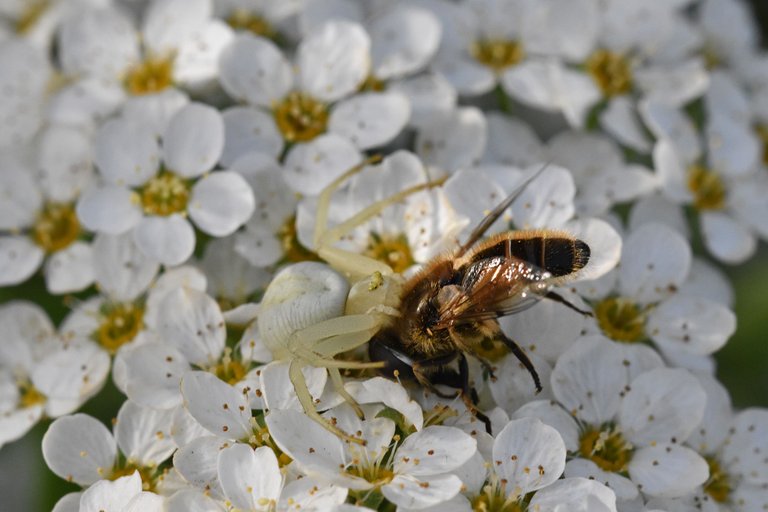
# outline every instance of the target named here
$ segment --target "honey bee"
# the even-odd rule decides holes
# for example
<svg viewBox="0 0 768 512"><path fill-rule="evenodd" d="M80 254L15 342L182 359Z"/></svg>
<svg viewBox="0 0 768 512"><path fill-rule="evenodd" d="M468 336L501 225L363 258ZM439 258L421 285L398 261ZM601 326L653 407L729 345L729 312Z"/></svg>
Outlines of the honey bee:
<svg viewBox="0 0 768 512"><path fill-rule="evenodd" d="M587 244L564 231L543 229L511 231L495 235L481 241L487 230L513 202L530 182L542 172L542 168L523 183L485 217L472 232L466 242L451 253L436 257L403 284L398 315L369 341L370 361L384 362L384 375L419 381L422 386L445 398L459 396L478 419L482 420L490 434L490 421L476 408L477 396L469 381L467 355L476 358L493 379L492 363L480 355L481 345L489 340L502 342L530 373L537 391L542 389L540 379L531 361L518 345L501 330L498 318L525 310L542 299L553 300L586 315L592 314L578 308L551 289L555 286L572 278L589 262L590 249ZM456 394L445 394L436 385L445 385L457 389Z"/></svg>

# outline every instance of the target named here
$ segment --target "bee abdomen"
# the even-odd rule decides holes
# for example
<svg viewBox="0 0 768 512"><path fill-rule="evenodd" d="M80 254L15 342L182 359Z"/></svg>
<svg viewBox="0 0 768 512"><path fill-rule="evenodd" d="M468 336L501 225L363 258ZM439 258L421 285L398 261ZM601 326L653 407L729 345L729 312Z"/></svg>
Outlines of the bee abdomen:
<svg viewBox="0 0 768 512"><path fill-rule="evenodd" d="M473 260L477 261L486 258L512 256L530 263L542 269L547 271L555 277L564 276L575 272L585 267L589 260L591 252L589 246L583 241L558 234L548 236L540 233L532 236L516 233L506 237L502 236L486 247L474 253Z"/></svg>

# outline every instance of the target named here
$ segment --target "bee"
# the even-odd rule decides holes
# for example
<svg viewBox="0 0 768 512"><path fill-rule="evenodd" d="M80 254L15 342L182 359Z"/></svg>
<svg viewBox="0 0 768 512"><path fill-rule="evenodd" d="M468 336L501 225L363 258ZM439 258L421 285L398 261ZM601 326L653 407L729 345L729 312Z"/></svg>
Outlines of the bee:
<svg viewBox="0 0 768 512"><path fill-rule="evenodd" d="M516 199L530 182L544 170L545 166L524 182L485 217L471 233L467 241L451 253L436 257L403 284L400 298L399 315L373 337L368 346L370 360L384 363L383 374L416 381L439 396L446 398L460 397L490 433L490 421L476 408L477 393L470 387L467 354L478 360L490 376L494 377L492 364L480 354L482 344L490 340L502 342L528 371L538 392L542 389L541 381L532 363L523 350L501 330L498 318L525 310L543 299L556 301L584 315L592 314L576 307L554 291L553 287L574 277L590 260L590 249L587 244L564 231L543 229L511 231L495 235L481 241L487 230ZM437 389L438 384L458 389L456 394L447 394Z"/></svg>

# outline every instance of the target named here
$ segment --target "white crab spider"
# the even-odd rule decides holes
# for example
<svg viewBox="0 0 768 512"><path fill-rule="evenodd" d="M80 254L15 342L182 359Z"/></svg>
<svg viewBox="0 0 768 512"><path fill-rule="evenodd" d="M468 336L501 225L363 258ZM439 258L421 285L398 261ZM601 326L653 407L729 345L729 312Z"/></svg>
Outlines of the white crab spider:
<svg viewBox="0 0 768 512"><path fill-rule="evenodd" d="M277 361L289 361L289 377L299 400L306 414L332 432L349 441L361 443L361 439L349 435L321 416L317 411L302 371L304 365L326 368L337 392L362 416L362 410L345 389L340 369L382 368L383 364L340 360L335 360L334 356L362 346L382 328L396 312L403 278L383 262L332 246L341 238L379 213L388 206L401 200L414 193L437 185L437 182L428 182L405 189L367 207L333 228L328 229L328 211L333 192L346 180L366 167L379 161L380 157L373 157L350 169L326 187L319 196L313 241L316 253L335 270L318 263L298 263L281 271L269 285L261 303L259 319L259 334ZM297 312L297 303L302 302L308 311Z"/></svg>

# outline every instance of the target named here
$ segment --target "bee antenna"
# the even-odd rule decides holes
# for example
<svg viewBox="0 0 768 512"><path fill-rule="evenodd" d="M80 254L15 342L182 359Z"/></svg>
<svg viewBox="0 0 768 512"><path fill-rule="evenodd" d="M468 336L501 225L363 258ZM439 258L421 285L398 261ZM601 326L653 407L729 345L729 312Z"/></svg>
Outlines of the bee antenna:
<svg viewBox="0 0 768 512"><path fill-rule="evenodd" d="M519 197L529 184L543 173L552 162L548 161L524 180L499 204L485 216L472 232L467 240L459 249L457 256L461 256L468 250L484 235L487 230L515 200Z"/></svg>

